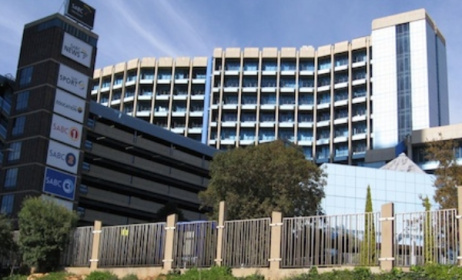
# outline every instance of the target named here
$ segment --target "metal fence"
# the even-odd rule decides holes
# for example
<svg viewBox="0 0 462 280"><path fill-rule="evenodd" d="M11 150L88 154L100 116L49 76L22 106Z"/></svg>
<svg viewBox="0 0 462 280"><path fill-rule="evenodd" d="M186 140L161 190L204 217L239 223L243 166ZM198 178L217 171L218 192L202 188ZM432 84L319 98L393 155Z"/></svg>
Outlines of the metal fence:
<svg viewBox="0 0 462 280"><path fill-rule="evenodd" d="M264 267L269 266L270 250L270 218L264 218L262 219L243 220L233 221L227 221L224 223L223 240L223 265L231 267Z"/></svg>
<svg viewBox="0 0 462 280"><path fill-rule="evenodd" d="M128 266L161 266L164 255L165 239L165 223L152 223L150 224L141 224L122 226L103 227L101 232L100 251L98 266L101 267Z"/></svg>
<svg viewBox="0 0 462 280"><path fill-rule="evenodd" d="M61 264L66 266L68 265L77 267L81 267L90 266L90 262L93 239L93 226L89 226L87 227L80 227L76 228L70 236L70 239L68 247L65 250L62 255Z"/></svg>
<svg viewBox="0 0 462 280"><path fill-rule="evenodd" d="M407 213L396 214L394 222L395 232L394 244L395 266L401 266L422 265L427 262L446 264L456 264L459 251L458 225L459 221L456 217L457 213L455 209L443 210L423 212Z"/></svg>
<svg viewBox="0 0 462 280"><path fill-rule="evenodd" d="M190 267L209 267L214 265L216 253L217 237L216 222L212 221L206 221L202 222L182 222L176 224L175 232L173 258L173 267L187 268Z"/></svg>
<svg viewBox="0 0 462 280"><path fill-rule="evenodd" d="M362 213L346 215L284 218L280 224L271 224L271 218L230 221L224 221L223 231L221 264L230 267L268 267L270 262L271 237L271 226L281 226L280 253L281 268L304 268L314 266L350 266L363 265L374 266L379 265L379 258L382 247L382 234L380 213ZM433 211L395 214L394 218L393 255L395 259L395 266L403 267L428 263L457 264L459 253L459 221L456 209ZM105 227L101 230L98 267L143 266L162 266L165 252L166 230L165 223ZM174 230L173 243L173 267L181 268L198 267L209 267L215 265L217 254L218 234L217 223L213 221L202 221L198 222L180 222L170 229ZM79 227L71 235L71 240L61 259L62 265L79 266L89 266L94 235L92 227ZM12 252L8 258L0 259L0 266L9 267L18 265L19 261L13 262L18 252ZM15 234L18 241L19 232Z"/></svg>
<svg viewBox="0 0 462 280"><path fill-rule="evenodd" d="M281 253L281 267L286 268L295 268L317 266L358 265L378 265L378 256L380 256L380 245L381 233L379 218L379 213L349 214L348 215L326 216L283 218Z"/></svg>

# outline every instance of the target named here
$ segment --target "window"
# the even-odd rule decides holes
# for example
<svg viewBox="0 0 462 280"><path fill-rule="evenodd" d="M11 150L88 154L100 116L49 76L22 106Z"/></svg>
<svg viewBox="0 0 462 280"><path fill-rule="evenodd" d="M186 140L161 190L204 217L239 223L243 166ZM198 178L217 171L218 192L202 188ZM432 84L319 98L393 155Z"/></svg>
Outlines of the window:
<svg viewBox="0 0 462 280"><path fill-rule="evenodd" d="M144 80L153 80L154 78L154 69L150 68L144 68L146 69L141 69L141 79Z"/></svg>
<svg viewBox="0 0 462 280"><path fill-rule="evenodd" d="M20 117L18 117L14 119L14 123L12 131L12 135L15 136L21 135L24 131L26 117L24 116Z"/></svg>
<svg viewBox="0 0 462 280"><path fill-rule="evenodd" d="M11 214L13 209L14 195L4 195L2 199L2 201L0 211L1 214Z"/></svg>
<svg viewBox="0 0 462 280"><path fill-rule="evenodd" d="M22 87L29 85L32 79L32 76L33 68L31 65L30 67L24 68L20 70L19 77L20 75L19 82L19 86Z"/></svg>
<svg viewBox="0 0 462 280"><path fill-rule="evenodd" d="M10 144L10 149L8 159L10 161L17 160L20 158L22 142L15 142Z"/></svg>
<svg viewBox="0 0 462 280"><path fill-rule="evenodd" d="M10 188L15 187L17 182L18 168L10 168L12 169L7 169L6 172L4 186L6 188Z"/></svg>
<svg viewBox="0 0 462 280"><path fill-rule="evenodd" d="M25 92L21 92L17 95L16 106L16 110L18 111L26 109L28 106L29 95L29 91L23 91Z"/></svg>

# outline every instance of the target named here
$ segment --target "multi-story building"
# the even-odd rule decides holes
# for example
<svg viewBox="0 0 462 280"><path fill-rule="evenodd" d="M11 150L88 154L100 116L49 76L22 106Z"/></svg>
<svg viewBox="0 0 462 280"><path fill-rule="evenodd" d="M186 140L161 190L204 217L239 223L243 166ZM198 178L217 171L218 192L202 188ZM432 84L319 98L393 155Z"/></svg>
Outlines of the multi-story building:
<svg viewBox="0 0 462 280"><path fill-rule="evenodd" d="M95 220L101 220L106 224L126 224L158 221L166 218L157 216L166 205L172 205L179 211L186 220L201 220L206 219L207 208L201 208L198 193L207 187L209 180L209 164L217 150L194 140L186 138L161 128L95 103L91 101L89 109L90 113L85 125L86 131L86 136L83 147L83 158L80 184L76 191L77 197L74 208L81 214L81 224L91 223Z"/></svg>
<svg viewBox="0 0 462 280"><path fill-rule="evenodd" d="M171 58L163 58L157 59L153 58L137 59L100 69L95 70L93 86L91 93L92 100L104 105L170 130L175 133L206 143L206 122L208 114L208 105L209 88L207 76L208 62L207 57L197 57L195 58L179 58L175 60Z"/></svg>
<svg viewBox="0 0 462 280"><path fill-rule="evenodd" d="M2 76L0 74L0 149L2 152L0 152L0 168L3 164L3 151L5 149L5 145L7 133L9 116L10 115L12 99L14 90L14 80L12 76L8 75Z"/></svg>
<svg viewBox="0 0 462 280"><path fill-rule="evenodd" d="M302 147L307 157L319 163L330 162L353 164L362 164L367 150L395 147L414 130L448 124L448 101L445 47L445 40L430 17L421 9L372 21L372 35L316 48L309 46L298 48L225 48L216 48L208 62L206 58L180 58L175 61L171 58L146 58L103 68L95 71L92 99L103 104L126 112L183 135L198 139L211 146L222 149L256 144L277 139L286 139ZM199 82L195 74L199 71L200 76ZM196 95L198 87L201 94Z"/></svg>

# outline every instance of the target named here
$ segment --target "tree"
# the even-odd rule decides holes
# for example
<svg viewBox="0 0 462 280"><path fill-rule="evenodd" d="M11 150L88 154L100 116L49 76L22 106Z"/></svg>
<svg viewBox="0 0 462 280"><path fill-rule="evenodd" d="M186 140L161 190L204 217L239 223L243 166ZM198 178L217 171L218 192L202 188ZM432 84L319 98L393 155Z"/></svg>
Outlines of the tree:
<svg viewBox="0 0 462 280"><path fill-rule="evenodd" d="M372 202L370 186L368 186L367 191L365 211L364 230L364 234L361 246L360 255L360 264L367 266L376 264L376 245L375 224L374 219Z"/></svg>
<svg viewBox="0 0 462 280"><path fill-rule="evenodd" d="M74 212L70 211L64 207L59 205L52 201L43 199L39 197L34 197L25 199L18 215L19 231L20 231L19 244L25 264L35 268L39 271L51 271L55 269L59 266L60 255L64 250L69 240L70 234L78 219L78 215Z"/></svg>
<svg viewBox="0 0 462 280"><path fill-rule="evenodd" d="M431 205L430 201L428 197L422 199L423 203L423 205L425 208L425 218L423 230L424 240L424 257L425 263L430 262L434 262L435 258L433 253L435 244L434 243L434 237L433 230L432 219L430 211L431 209Z"/></svg>
<svg viewBox="0 0 462 280"><path fill-rule="evenodd" d="M455 156L455 150L458 146L457 142L450 140L444 140L440 133L440 140L434 140L428 144L425 151L427 159L431 161L436 161L440 163L434 173L436 175L435 186L436 188L434 198L435 202L439 204L441 209L446 209L457 208L457 186L462 184L462 166L458 165Z"/></svg>
<svg viewBox="0 0 462 280"><path fill-rule="evenodd" d="M183 213L176 203L171 201L168 201L167 203L156 212L156 217L155 221L158 222L164 222L166 221L168 216L172 214L177 214L178 216L178 221L185 221L185 218Z"/></svg>
<svg viewBox="0 0 462 280"><path fill-rule="evenodd" d="M4 215L0 214L0 260L2 256L3 257L7 257L14 249L16 244L15 243L13 237L13 231L11 221Z"/></svg>
<svg viewBox="0 0 462 280"><path fill-rule="evenodd" d="M203 207L208 207L212 209L211 217L216 218L220 201L227 201L227 219L242 219L268 217L272 211L279 211L285 216L308 216L322 213L320 203L324 195L325 175L323 171L313 163L306 160L302 150L295 145L278 140L272 142L249 147L232 149L215 155L210 167L211 178L207 189L199 194Z"/></svg>

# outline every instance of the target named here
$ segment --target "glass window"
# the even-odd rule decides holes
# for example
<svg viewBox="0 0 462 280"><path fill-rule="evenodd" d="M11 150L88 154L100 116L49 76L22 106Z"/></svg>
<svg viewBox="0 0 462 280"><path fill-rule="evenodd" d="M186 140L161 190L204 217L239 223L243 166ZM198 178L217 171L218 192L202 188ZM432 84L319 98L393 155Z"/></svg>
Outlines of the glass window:
<svg viewBox="0 0 462 280"><path fill-rule="evenodd" d="M241 130L240 137L241 140L255 140L255 130L250 128L245 128Z"/></svg>
<svg viewBox="0 0 462 280"><path fill-rule="evenodd" d="M153 80L154 78L154 69L152 68L144 68L146 69L141 69L141 79L144 80Z"/></svg>
<svg viewBox="0 0 462 280"><path fill-rule="evenodd" d="M25 92L21 92L17 95L16 108L17 111L26 109L28 106L29 95L29 91L23 91Z"/></svg>
<svg viewBox="0 0 462 280"><path fill-rule="evenodd" d="M1 214L11 214L13 209L14 195L5 195L2 197L2 201L0 211Z"/></svg>
<svg viewBox="0 0 462 280"><path fill-rule="evenodd" d="M114 78L114 86L119 85L121 85L123 81L123 75L121 74L117 75Z"/></svg>
<svg viewBox="0 0 462 280"><path fill-rule="evenodd" d="M314 71L314 60L300 60L300 64L299 65L300 71Z"/></svg>
<svg viewBox="0 0 462 280"><path fill-rule="evenodd" d="M12 168L6 170L5 178L4 187L7 188L15 187L17 182L18 168Z"/></svg>
<svg viewBox="0 0 462 280"><path fill-rule="evenodd" d="M11 161L16 160L20 158L22 142L15 142L10 144L10 149L8 157L8 160Z"/></svg>
<svg viewBox="0 0 462 280"><path fill-rule="evenodd" d="M22 87L29 85L32 79L33 68L31 65L30 67L24 68L20 70L19 76L19 86Z"/></svg>
<svg viewBox="0 0 462 280"><path fill-rule="evenodd" d="M26 117L25 116L21 116L14 119L14 123L12 131L12 135L15 136L17 136L23 134L24 130Z"/></svg>
<svg viewBox="0 0 462 280"><path fill-rule="evenodd" d="M110 82L111 78L109 77L105 77L107 78L103 78L102 84L102 88L106 88L110 87Z"/></svg>
<svg viewBox="0 0 462 280"><path fill-rule="evenodd" d="M127 73L127 77L126 82L133 82L137 80L137 75L136 71L131 71Z"/></svg>

